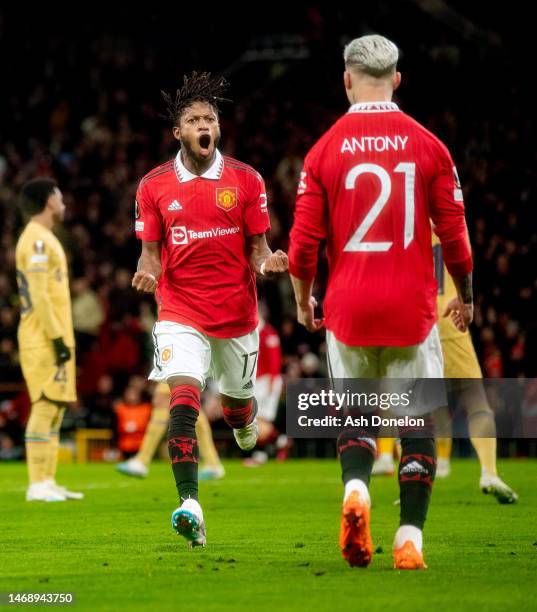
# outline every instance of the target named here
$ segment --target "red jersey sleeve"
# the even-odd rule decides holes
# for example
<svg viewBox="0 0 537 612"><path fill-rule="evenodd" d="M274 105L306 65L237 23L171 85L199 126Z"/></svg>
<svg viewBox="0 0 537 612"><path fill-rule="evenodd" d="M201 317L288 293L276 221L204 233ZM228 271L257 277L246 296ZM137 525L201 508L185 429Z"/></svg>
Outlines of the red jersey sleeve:
<svg viewBox="0 0 537 612"><path fill-rule="evenodd" d="M140 184L136 194L135 211L135 229L137 238L146 241L160 241L162 237L162 218L159 210L148 188L147 184L142 181Z"/></svg>
<svg viewBox="0 0 537 612"><path fill-rule="evenodd" d="M316 273L317 266L318 248L320 241L326 237L326 194L319 177L318 159L313 150L306 156L298 187L293 227L290 234L289 255L289 271L293 276L305 280L312 280Z"/></svg>
<svg viewBox="0 0 537 612"><path fill-rule="evenodd" d="M259 234L263 234L270 230L270 223L267 206L267 198L265 185L261 176L257 173L253 179L249 191L249 197L244 209L244 222L246 234L250 236Z"/></svg>
<svg viewBox="0 0 537 612"><path fill-rule="evenodd" d="M440 240L445 264L451 276L464 276L471 272L473 267L472 256L464 213L463 195L456 168L446 147L439 143L438 168L430 186L430 215L435 227L435 232Z"/></svg>

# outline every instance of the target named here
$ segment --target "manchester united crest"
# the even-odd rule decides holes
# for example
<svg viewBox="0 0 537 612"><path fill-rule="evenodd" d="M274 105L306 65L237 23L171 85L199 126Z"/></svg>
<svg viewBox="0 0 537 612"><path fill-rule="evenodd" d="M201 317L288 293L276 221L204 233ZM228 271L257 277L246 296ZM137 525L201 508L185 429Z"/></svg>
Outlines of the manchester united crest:
<svg viewBox="0 0 537 612"><path fill-rule="evenodd" d="M172 346L168 346L163 349L161 355L161 360L163 364L165 364L169 362L173 355L173 350Z"/></svg>
<svg viewBox="0 0 537 612"><path fill-rule="evenodd" d="M229 188L216 188L216 205L223 210L228 211L232 209L237 206L237 202L238 196L236 187Z"/></svg>

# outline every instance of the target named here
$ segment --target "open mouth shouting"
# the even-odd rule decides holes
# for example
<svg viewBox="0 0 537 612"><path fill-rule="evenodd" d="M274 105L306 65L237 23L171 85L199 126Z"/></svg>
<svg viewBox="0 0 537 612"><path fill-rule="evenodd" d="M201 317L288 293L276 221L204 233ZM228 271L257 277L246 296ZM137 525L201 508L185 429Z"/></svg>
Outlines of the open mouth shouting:
<svg viewBox="0 0 537 612"><path fill-rule="evenodd" d="M202 157L209 157L212 153L213 146L212 145L212 139L209 133L205 133L200 136L198 141L199 145L199 152Z"/></svg>

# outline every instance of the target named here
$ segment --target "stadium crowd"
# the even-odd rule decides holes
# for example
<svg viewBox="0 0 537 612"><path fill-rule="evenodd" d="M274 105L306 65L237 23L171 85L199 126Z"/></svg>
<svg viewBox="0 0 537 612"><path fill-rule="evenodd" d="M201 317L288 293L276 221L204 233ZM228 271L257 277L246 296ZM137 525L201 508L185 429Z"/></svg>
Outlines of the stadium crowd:
<svg viewBox="0 0 537 612"><path fill-rule="evenodd" d="M12 85L3 102L0 159L0 383L16 383L22 380L17 357L18 302L14 264L15 246L22 222L16 206L17 191L26 180L42 174L57 178L67 205L67 220L58 233L70 256L74 323L77 339L79 405L75 413L75 423L103 427L113 422L112 407L117 400L145 403L148 393L144 381L154 352L150 332L156 315L152 296L138 296L130 285L140 249L134 235L134 196L139 180L147 171L175 155L175 141L161 116L160 89L179 85L170 75L169 48L151 48L144 42L105 34L86 45L52 31L39 56L21 57L9 75ZM399 105L440 136L453 153L463 185L475 262L476 319L472 331L485 377L535 376L537 367L537 281L537 232L535 224L535 128L512 54L508 53L505 39L480 45L468 38L449 36L448 26L436 23L418 43L388 25L403 50L403 85L397 100ZM341 42L319 11L310 11L293 43L300 60L286 58L284 42L277 36L260 40L250 48L250 56L228 71L234 102L223 106L221 150L257 168L266 180L272 228L268 241L273 248L287 248L297 182L305 152L346 107L341 84ZM259 282L259 292L282 339L285 377L292 378L324 374L323 335L312 336L296 324L290 283L285 279ZM26 402L19 396L8 392L0 406L0 448L8 456L13 445L21 442ZM225 70L192 53L173 65L174 76L193 68ZM501 71L501 91L495 91L488 78ZM276 49L274 61L254 59L270 49ZM13 44L6 32L0 39L0 48ZM317 291L322 294L322 273Z"/></svg>

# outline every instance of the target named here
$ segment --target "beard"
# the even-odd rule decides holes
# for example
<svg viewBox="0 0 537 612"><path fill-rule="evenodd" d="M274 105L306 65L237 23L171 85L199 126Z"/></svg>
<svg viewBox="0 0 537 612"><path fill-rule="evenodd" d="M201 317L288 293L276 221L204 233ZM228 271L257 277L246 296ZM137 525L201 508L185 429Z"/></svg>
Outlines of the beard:
<svg viewBox="0 0 537 612"><path fill-rule="evenodd" d="M212 143L214 146L213 154L209 158L199 155L194 149L193 144L200 144L200 138L206 137L206 135L202 135L201 137L196 137L193 141L185 139L181 140L181 147L182 153L197 165L206 163L207 161L211 161L214 157L214 152L218 147L221 138L219 133L213 137L209 135L210 140L208 146Z"/></svg>

